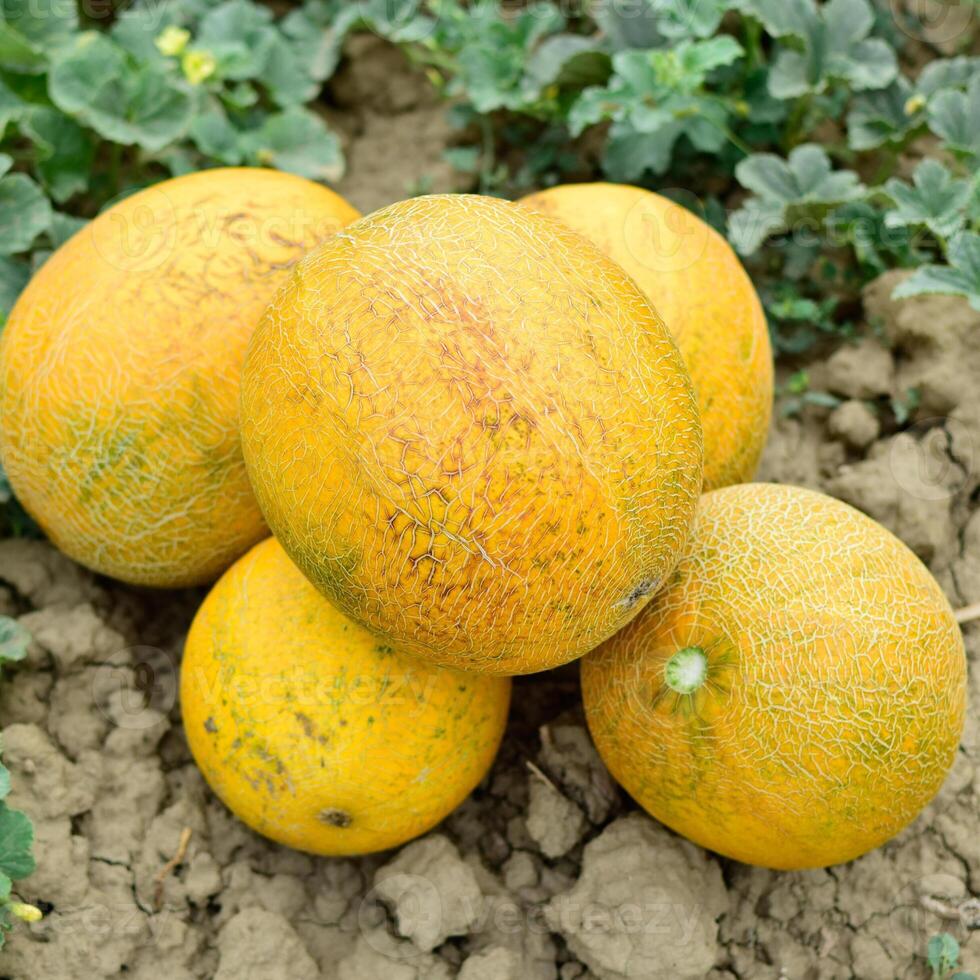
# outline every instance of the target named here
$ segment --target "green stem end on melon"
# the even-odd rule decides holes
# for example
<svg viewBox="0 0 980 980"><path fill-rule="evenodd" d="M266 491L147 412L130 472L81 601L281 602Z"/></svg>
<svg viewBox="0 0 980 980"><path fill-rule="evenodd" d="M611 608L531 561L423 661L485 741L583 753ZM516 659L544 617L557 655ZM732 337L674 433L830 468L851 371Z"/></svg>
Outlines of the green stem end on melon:
<svg viewBox="0 0 980 980"><path fill-rule="evenodd" d="M670 657L665 666L665 682L672 691L682 695L692 695L705 683L708 671L708 660L703 648L692 646L679 650Z"/></svg>

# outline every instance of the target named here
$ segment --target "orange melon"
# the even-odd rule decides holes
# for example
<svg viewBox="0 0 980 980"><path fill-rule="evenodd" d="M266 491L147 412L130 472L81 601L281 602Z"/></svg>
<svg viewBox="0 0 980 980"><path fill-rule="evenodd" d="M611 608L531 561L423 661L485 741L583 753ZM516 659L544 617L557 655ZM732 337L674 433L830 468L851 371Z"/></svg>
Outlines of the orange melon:
<svg viewBox="0 0 980 980"><path fill-rule="evenodd" d="M954 759L964 721L966 669L962 637L941 588L911 551L878 523L837 500L800 488L758 484L721 489L702 497L688 550L667 586L628 627L582 661L582 686L589 727L610 772L651 815L700 845L740 861L782 869L812 868L848 861L884 843L911 822L938 790Z"/></svg>
<svg viewBox="0 0 980 980"><path fill-rule="evenodd" d="M756 471L767 437L773 402L773 361L766 319L757 293L733 249L710 226L680 204L641 188L607 183L562 185L525 197L520 204L560 219L595 243L634 279L666 322L690 372L698 400L704 435L704 490L750 480Z"/></svg>
<svg viewBox="0 0 980 980"><path fill-rule="evenodd" d="M81 564L129 583L173 587L208 582L267 531L247 481L238 435L238 396L241 364L250 334L277 289L306 250L358 216L356 211L330 190L298 177L267 169L215 169L167 181L122 200L70 239L41 267L17 302L0 339L0 457L17 497L57 546Z"/></svg>
<svg viewBox="0 0 980 980"><path fill-rule="evenodd" d="M630 620L668 575L687 536L701 482L701 434L691 383L670 336L635 284L595 247L560 224L504 201L472 195L435 195L398 203L356 222L300 263L255 333L242 372L242 441L249 476L269 525L298 566L342 611L398 649L452 667L511 674L543 670L579 657Z"/></svg>
<svg viewBox="0 0 980 980"><path fill-rule="evenodd" d="M396 846L430 829L464 800L489 769L505 728L511 683L507 678L466 675L429 665L398 653L341 614L298 571L274 539L265 540L236 562L213 587L191 626L181 667L181 705L190 750L211 787L236 815L255 830L283 844L321 855L361 854Z"/></svg>

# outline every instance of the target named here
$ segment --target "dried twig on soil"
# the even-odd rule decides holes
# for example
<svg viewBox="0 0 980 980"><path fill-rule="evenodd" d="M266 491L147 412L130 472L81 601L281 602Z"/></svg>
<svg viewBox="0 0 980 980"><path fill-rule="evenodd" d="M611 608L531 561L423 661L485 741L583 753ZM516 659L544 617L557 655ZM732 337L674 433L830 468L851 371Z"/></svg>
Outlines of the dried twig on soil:
<svg viewBox="0 0 980 980"><path fill-rule="evenodd" d="M963 608L955 611L954 614L956 621L961 624L965 624L980 619L980 601Z"/></svg>
<svg viewBox="0 0 980 980"><path fill-rule="evenodd" d="M154 877L154 905L157 910L161 908L163 893L164 881L184 860L192 833L191 827L184 827L181 833L176 851L167 863L157 873Z"/></svg>

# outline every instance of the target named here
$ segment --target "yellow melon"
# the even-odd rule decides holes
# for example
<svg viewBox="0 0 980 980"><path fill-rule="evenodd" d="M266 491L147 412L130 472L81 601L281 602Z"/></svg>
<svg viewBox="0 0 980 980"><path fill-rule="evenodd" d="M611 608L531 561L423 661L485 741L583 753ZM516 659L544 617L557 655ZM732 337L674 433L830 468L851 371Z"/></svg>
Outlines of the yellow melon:
<svg viewBox="0 0 980 980"><path fill-rule="evenodd" d="M276 290L306 250L358 216L356 211L330 190L298 177L267 169L215 169L163 182L121 201L75 235L45 262L16 303L0 341L0 458L19 500L61 550L92 569L129 582L157 586L180 586L210 581L267 531L247 481L238 435L238 396L241 364L250 335Z"/></svg>
<svg viewBox="0 0 980 980"><path fill-rule="evenodd" d="M560 219L595 243L634 279L667 323L689 370L698 399L704 435L704 489L709 490L753 478L767 437L773 401L773 363L767 323L758 295L734 251L722 237L688 209L643 188L606 183L561 185L523 198L522 205Z"/></svg>
<svg viewBox="0 0 980 980"><path fill-rule="evenodd" d="M592 245L560 224L500 200L471 195L436 196L401 202L360 220L301 262L253 336L242 373L242 441L249 475L266 519L292 559L338 607L400 650L449 666L511 674L539 671L576 658L627 623L665 578L686 539L701 482L701 435L689 379L668 332L632 281Z"/></svg>
<svg viewBox="0 0 980 980"><path fill-rule="evenodd" d="M911 822L938 790L954 759L964 720L966 671L962 638L946 598L931 575L907 547L874 521L837 500L799 488L759 484L720 489L702 497L688 551L664 591L624 630L582 661L582 686L590 731L612 774L654 817L702 846L744 862L782 869L820 867L850 860L885 842Z"/></svg>
<svg viewBox="0 0 980 980"><path fill-rule="evenodd" d="M338 612L298 571L274 539L265 540L236 562L214 586L191 625L181 669L181 706L191 752L212 789L236 815L255 830L283 844L317 854L340 855L360 854L396 846L427 831L456 807L481 780L492 763L506 724L511 682L506 678L468 675L428 665L398 653Z"/></svg>

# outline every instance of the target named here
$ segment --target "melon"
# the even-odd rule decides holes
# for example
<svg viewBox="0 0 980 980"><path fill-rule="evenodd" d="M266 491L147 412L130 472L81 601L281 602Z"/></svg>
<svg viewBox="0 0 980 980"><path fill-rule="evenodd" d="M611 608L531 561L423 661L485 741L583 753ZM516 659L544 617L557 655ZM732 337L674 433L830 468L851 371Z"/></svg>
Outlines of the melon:
<svg viewBox="0 0 980 980"><path fill-rule="evenodd" d="M288 846L325 856L362 854L397 846L427 831L460 804L489 770L506 725L511 683L507 678L464 674L408 658L345 617L318 592L293 565L275 539L266 539L238 560L213 587L191 624L181 669L181 703L186 734L193 756L211 788L240 819L263 835Z"/></svg>
<svg viewBox="0 0 980 980"><path fill-rule="evenodd" d="M938 791L955 757L964 721L966 668L962 639L945 594L915 555L885 528L843 503L813 491L787 486L750 484L716 490L702 497L688 550L665 589L626 628L582 661L582 687L589 729L611 773L650 814L690 840L735 860L780 869L815 868L848 861L886 842L911 822Z"/></svg>
<svg viewBox="0 0 980 980"><path fill-rule="evenodd" d="M704 490L747 481L755 475L767 436L773 401L773 360L766 319L754 285L726 240L687 208L643 188L607 183L561 185L523 198L521 205L558 218L595 243L633 278L664 319L683 356L697 395L704 434Z"/></svg>
<svg viewBox="0 0 980 980"><path fill-rule="evenodd" d="M0 339L0 459L18 499L54 543L69 556L92 569L130 583L172 588L213 581L233 560L268 533L248 483L239 442L238 399L241 365L249 338L272 297L304 252L359 216L340 196L313 182L269 169L214 169L163 182L117 203L72 237L46 261L18 300Z"/></svg>
<svg viewBox="0 0 980 980"><path fill-rule="evenodd" d="M701 432L690 380L666 328L630 278L594 246L562 225L505 201L474 195L430 195L395 204L354 223L300 262L259 325L247 353L242 382L242 443L251 482L267 522L297 565L339 609L399 650L450 667L506 674L537 672L580 657L631 619L667 577L685 543L701 483Z"/></svg>

